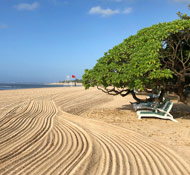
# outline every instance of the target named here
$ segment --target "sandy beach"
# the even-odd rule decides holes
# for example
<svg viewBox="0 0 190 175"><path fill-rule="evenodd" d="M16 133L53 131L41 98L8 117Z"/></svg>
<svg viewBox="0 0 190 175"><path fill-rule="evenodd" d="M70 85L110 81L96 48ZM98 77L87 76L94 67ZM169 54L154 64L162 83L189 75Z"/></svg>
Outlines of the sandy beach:
<svg viewBox="0 0 190 175"><path fill-rule="evenodd" d="M6 90L0 91L0 174L5 175L29 174L34 175L48 174L55 175L59 174L68 175L190 175L190 108L178 102L176 98L173 98L174 106L171 113L178 122L153 118L144 118L138 121L136 113L133 110L130 102L135 102L130 95L124 98L119 96L110 96L99 91L95 87L85 91L83 87L60 87L58 88L47 88L16 90Z"/></svg>

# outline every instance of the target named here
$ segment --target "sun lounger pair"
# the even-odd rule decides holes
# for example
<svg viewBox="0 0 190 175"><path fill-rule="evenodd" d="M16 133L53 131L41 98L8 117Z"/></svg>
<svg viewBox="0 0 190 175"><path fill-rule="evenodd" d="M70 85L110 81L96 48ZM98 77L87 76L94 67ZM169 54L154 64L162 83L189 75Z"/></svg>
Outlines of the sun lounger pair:
<svg viewBox="0 0 190 175"><path fill-rule="evenodd" d="M162 104L157 104L150 106L150 104L147 105L143 104L141 106L137 106L137 111L138 119L141 119L143 117L155 117L163 119L169 119L175 122L177 122L177 119L176 121L170 113L169 113L172 108L173 104L173 102L169 101L166 99L165 99Z"/></svg>
<svg viewBox="0 0 190 175"><path fill-rule="evenodd" d="M135 111L142 110L146 110L146 109L150 110L154 110L156 108L163 108L163 107L167 101L171 101L169 100L171 99L165 98L164 99L161 103L157 102L153 102L141 103L131 103L133 104L133 108Z"/></svg>

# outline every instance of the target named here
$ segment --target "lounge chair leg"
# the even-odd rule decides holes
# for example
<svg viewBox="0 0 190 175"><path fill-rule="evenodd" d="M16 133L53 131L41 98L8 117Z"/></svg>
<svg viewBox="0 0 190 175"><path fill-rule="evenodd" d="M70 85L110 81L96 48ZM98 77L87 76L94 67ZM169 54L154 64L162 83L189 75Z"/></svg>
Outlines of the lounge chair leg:
<svg viewBox="0 0 190 175"><path fill-rule="evenodd" d="M174 119L170 119L173 120L171 121L178 122L178 121Z"/></svg>
<svg viewBox="0 0 190 175"><path fill-rule="evenodd" d="M172 115L169 113L168 112L169 119L175 122L179 122L178 121L174 119Z"/></svg>

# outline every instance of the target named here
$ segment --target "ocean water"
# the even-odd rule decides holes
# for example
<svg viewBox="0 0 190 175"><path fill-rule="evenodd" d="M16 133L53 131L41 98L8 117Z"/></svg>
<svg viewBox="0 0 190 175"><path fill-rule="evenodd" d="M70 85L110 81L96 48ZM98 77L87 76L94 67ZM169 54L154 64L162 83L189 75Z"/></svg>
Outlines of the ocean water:
<svg viewBox="0 0 190 175"><path fill-rule="evenodd" d="M72 85L57 85L41 84L22 84L6 83L0 83L0 90L6 90L19 89L23 89L38 88L42 88L57 87L69 87Z"/></svg>

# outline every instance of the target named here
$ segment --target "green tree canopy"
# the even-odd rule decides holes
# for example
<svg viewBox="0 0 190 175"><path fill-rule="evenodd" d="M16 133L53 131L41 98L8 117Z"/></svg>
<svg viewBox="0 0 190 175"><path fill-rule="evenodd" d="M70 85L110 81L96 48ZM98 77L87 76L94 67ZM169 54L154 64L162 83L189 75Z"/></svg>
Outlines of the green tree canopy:
<svg viewBox="0 0 190 175"><path fill-rule="evenodd" d="M146 90L155 90L159 89L165 92L166 91L175 92L185 104L190 102L183 89L190 84L190 20L181 19L170 22L158 24L138 31L136 35L131 36L123 41L122 43L114 47L107 52L98 60L96 65L90 70L85 70L85 74L83 76L83 84L86 89L96 86L104 92L113 95L119 95L125 96L131 93L136 100L140 100L135 97L134 89Z"/></svg>
<svg viewBox="0 0 190 175"><path fill-rule="evenodd" d="M177 14L179 18L184 20L189 19L190 19L190 16L187 15L187 13L184 13L184 14L179 11ZM189 10L190 8L190 3L188 6Z"/></svg>

